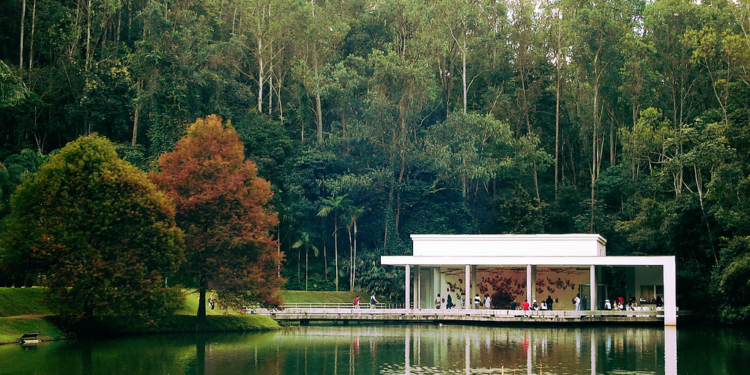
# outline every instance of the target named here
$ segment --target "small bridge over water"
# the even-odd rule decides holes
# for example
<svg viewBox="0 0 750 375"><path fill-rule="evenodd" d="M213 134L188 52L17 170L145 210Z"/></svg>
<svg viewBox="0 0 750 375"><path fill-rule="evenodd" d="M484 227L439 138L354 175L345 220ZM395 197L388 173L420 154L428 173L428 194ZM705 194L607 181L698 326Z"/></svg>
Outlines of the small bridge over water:
<svg viewBox="0 0 750 375"><path fill-rule="evenodd" d="M479 324L637 324L664 324L664 311L633 311L619 310L573 311L567 310L535 311L479 309L412 309L396 308L388 304L379 304L372 308L367 304L355 309L351 304L319 303L321 304L287 304L280 310L270 310L260 309L254 311L258 314L265 315L277 321L291 321L306 325L312 322L341 322L346 325L350 322L416 323L456 323Z"/></svg>

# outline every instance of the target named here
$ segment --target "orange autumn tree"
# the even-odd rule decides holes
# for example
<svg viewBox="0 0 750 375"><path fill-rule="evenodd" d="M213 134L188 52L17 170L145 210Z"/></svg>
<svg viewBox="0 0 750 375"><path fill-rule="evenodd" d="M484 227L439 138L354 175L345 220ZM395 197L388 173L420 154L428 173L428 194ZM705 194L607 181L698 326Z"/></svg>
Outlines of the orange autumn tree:
<svg viewBox="0 0 750 375"><path fill-rule="evenodd" d="M222 123L220 116L212 115L197 121L189 127L187 135L178 142L174 151L162 155L159 159L160 172L151 174L153 180L173 199L177 210L176 221L184 233L187 261L182 270L198 281L199 305L197 314L200 325L206 321L206 293L210 284L220 291L222 306L238 308L243 305L278 306L276 293L283 280L276 274L281 259L270 231L277 223L277 216L269 204L272 194L269 182L257 176L256 163L245 159L242 144L237 133L229 121Z"/></svg>

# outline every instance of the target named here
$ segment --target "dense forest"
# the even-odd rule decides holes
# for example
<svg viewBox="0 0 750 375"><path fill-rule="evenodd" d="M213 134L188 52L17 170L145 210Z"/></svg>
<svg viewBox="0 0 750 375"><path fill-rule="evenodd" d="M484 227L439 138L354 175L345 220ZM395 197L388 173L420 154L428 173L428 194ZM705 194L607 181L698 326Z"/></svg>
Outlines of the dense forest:
<svg viewBox="0 0 750 375"><path fill-rule="evenodd" d="M288 289L328 290L361 289L395 297L403 293L403 271L380 266L379 256L409 254L411 233L601 233L608 241L608 254L676 255L678 266L679 307L709 313L726 322L750 322L750 2L746 0L691 1L687 0L208 0L14 0L0 6L0 216L8 215L10 194L52 154L80 136L96 133L116 143L119 156L145 171L153 170L160 155L173 149L191 122L214 113L232 122L261 176L271 182L279 223L274 232L285 258L282 273ZM0 276L5 285L18 281L12 270Z"/></svg>

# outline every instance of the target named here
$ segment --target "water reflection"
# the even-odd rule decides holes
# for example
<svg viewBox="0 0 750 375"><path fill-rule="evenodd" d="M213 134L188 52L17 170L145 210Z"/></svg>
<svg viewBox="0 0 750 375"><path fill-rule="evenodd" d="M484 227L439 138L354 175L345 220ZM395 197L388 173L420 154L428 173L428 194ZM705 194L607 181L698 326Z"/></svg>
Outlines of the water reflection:
<svg viewBox="0 0 750 375"><path fill-rule="evenodd" d="M678 356L680 374L733 374L743 370L750 351L750 339L740 331L709 329L682 329L678 332L674 327L642 328L610 327L588 328L568 328L448 326L421 325L393 326L369 325L300 327L278 332L259 334L194 334L132 337L113 340L68 341L43 344L31 351L16 345L0 346L0 374L306 374L364 375L371 374L625 374L678 374Z"/></svg>

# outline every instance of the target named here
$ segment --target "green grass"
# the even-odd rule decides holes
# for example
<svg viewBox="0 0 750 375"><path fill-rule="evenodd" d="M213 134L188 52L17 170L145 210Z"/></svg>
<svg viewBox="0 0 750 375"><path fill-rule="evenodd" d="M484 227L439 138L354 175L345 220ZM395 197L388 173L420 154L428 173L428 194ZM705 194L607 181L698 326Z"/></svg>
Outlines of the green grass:
<svg viewBox="0 0 750 375"><path fill-rule="evenodd" d="M0 343L9 343L18 342L18 340L24 333L31 332L40 332L40 338L46 340L65 338L65 334L53 324L44 318L18 318L0 317Z"/></svg>
<svg viewBox="0 0 750 375"><path fill-rule="evenodd" d="M198 308L198 301L199 297L198 293L192 291L186 290L185 293L185 300L182 308L177 311L177 314L184 315L196 315ZM229 314L230 315L240 315L239 311L233 309L225 310L219 308L218 304L216 304L215 310L211 310L207 305L206 312L207 316L220 316ZM208 299L211 293L207 293L206 299Z"/></svg>
<svg viewBox="0 0 750 375"><path fill-rule="evenodd" d="M329 291L287 291L281 290L278 295L283 299L283 303L352 303L357 295L359 294L362 301L369 301L369 295L365 296L360 293L352 292L345 292L341 291L337 292Z"/></svg>
<svg viewBox="0 0 750 375"><path fill-rule="evenodd" d="M43 290L40 288L0 288L0 317L16 316L21 315L46 315L51 314L50 310L42 303Z"/></svg>
<svg viewBox="0 0 750 375"><path fill-rule="evenodd" d="M39 317L15 317L22 315L48 315L52 313L42 302L42 288L0 288L0 343L16 342L20 336L27 332L40 332L45 339L58 339L64 337L64 333L51 322L55 319ZM203 330L208 331L251 331L279 329L278 323L267 317L256 315L242 315L236 310L220 310L218 306L215 310L207 309L207 323ZM198 294L186 292L185 303L176 316L158 324L117 328L119 333L195 332L197 323ZM279 295L285 303L351 303L358 293L322 291L280 291ZM362 300L365 301L370 297L361 295Z"/></svg>

